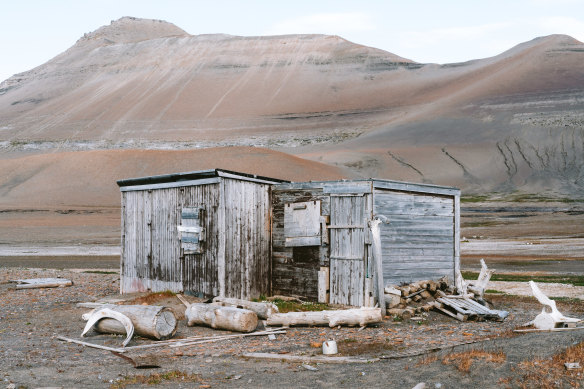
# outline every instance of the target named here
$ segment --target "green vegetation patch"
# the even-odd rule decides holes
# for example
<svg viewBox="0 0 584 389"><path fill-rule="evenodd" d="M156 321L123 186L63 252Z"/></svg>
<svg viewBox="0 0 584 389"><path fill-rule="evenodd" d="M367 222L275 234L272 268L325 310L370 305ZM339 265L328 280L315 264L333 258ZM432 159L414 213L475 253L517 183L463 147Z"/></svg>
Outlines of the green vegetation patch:
<svg viewBox="0 0 584 389"><path fill-rule="evenodd" d="M527 282L531 280L535 282L544 283L553 283L570 284L576 286L584 286L584 275L536 275L538 276L521 274L493 274L490 281L500 281L523 282ZM463 277L468 280L477 280L479 272L467 272L462 272Z"/></svg>
<svg viewBox="0 0 584 389"><path fill-rule="evenodd" d="M328 309L330 307L326 304L322 303L309 302L287 301L279 299L275 299L271 302L277 306L280 313L293 312L316 311L320 311Z"/></svg>

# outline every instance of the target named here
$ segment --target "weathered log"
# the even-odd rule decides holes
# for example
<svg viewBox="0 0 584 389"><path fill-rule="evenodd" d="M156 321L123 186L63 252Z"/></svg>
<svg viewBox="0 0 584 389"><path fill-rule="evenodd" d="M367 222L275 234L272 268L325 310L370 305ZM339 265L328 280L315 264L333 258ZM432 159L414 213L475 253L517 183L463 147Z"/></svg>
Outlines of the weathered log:
<svg viewBox="0 0 584 389"><path fill-rule="evenodd" d="M134 326L135 334L148 338L159 340L165 340L173 337L177 330L178 322L174 313L171 308L160 306L126 305L117 305L109 304L96 309L107 308L121 313L129 318ZM124 326L116 320L105 318L97 322L95 328L97 332L103 333L126 334ZM86 314L83 319L88 320L89 316Z"/></svg>
<svg viewBox="0 0 584 389"><path fill-rule="evenodd" d="M394 294L387 294L386 292L385 296L385 300L387 308L389 309L397 307L401 302L401 298L398 296Z"/></svg>
<svg viewBox="0 0 584 389"><path fill-rule="evenodd" d="M381 308L375 308L363 307L358 309L317 311L315 312L298 312L280 313L274 314L267 319L267 325L280 325L284 326L303 325L327 325L334 327L339 325L356 326L364 326L368 324L382 322Z"/></svg>
<svg viewBox="0 0 584 389"><path fill-rule="evenodd" d="M258 321L258 317L256 313L250 310L231 307L224 307L215 305L199 303L201 304L192 304L186 309L185 314L188 326L203 325L218 329L222 329L241 332L251 332L257 327Z"/></svg>
<svg viewBox="0 0 584 389"><path fill-rule="evenodd" d="M250 310L256 313L259 319L267 319L271 314L279 312L277 306L272 303L268 302L253 302L245 300L233 298L219 297L215 297L213 300L213 305L228 306Z"/></svg>
<svg viewBox="0 0 584 389"><path fill-rule="evenodd" d="M12 282L17 282L16 288L19 289L46 288L65 287L73 285L72 281L67 279L57 278L36 278L34 279L25 279L15 280Z"/></svg>

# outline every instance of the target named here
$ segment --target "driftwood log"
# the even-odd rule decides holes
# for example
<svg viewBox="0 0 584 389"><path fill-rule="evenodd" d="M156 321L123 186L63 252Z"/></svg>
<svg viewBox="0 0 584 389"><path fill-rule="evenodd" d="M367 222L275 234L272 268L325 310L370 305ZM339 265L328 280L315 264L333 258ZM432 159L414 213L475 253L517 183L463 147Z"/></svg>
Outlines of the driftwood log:
<svg viewBox="0 0 584 389"><path fill-rule="evenodd" d="M185 314L188 326L203 325L211 327L211 328L242 332L250 332L254 331L258 323L258 317L256 313L251 310L232 307L226 307L209 304L200 303L198 304L192 304L186 309Z"/></svg>
<svg viewBox="0 0 584 389"><path fill-rule="evenodd" d="M71 280L59 278L37 278L33 279L14 280L14 282L17 282L16 289L23 289L44 288L48 288L65 287L73 285L73 283Z"/></svg>
<svg viewBox="0 0 584 389"><path fill-rule="evenodd" d="M228 306L250 310L256 313L259 319L267 319L271 315L279 312L277 306L272 303L268 302L253 302L245 300L233 298L219 297L215 297L213 300L213 305Z"/></svg>
<svg viewBox="0 0 584 389"><path fill-rule="evenodd" d="M134 327L135 334L148 338L158 340L165 340L173 337L177 330L178 322L174 313L171 308L160 306L126 305L116 305L108 304L95 309L98 311L103 308L107 308L114 311L119 312L128 317L131 321ZM119 321L108 318L104 318L96 323L94 327L97 332L103 333L126 334L126 329ZM89 314L86 314L82 317L87 321L93 311Z"/></svg>
<svg viewBox="0 0 584 389"><path fill-rule="evenodd" d="M364 326L368 324L377 323L382 321L381 308L375 308L363 307L358 309L338 310L330 310L310 312L296 312L280 313L274 314L267 319L267 325L273 326L274 325L290 326L297 325L326 325L333 327L340 325L355 326Z"/></svg>

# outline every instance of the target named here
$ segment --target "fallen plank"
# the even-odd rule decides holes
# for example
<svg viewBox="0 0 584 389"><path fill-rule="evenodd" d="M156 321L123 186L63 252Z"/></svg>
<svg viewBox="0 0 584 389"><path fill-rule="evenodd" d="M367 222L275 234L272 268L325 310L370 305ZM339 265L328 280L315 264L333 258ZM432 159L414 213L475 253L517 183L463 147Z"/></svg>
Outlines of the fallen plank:
<svg viewBox="0 0 584 389"><path fill-rule="evenodd" d="M284 334L287 332L282 328L277 328L272 330L260 331L252 333L238 334L227 335L209 336L211 337L199 336L190 337L179 339L173 339L149 344L126 347L125 350L132 350L168 346L173 348L187 346L204 342L213 342L223 340L227 340L231 338L266 335L273 334Z"/></svg>
<svg viewBox="0 0 584 389"><path fill-rule="evenodd" d="M81 308L87 308L91 309L98 308L108 305L109 304L104 303L90 302L82 302L76 304L76 307Z"/></svg>
<svg viewBox="0 0 584 389"><path fill-rule="evenodd" d="M114 348L106 346L91 343L78 340L64 337L60 336L56 336L58 340L65 341L70 343L74 343L89 347L105 350L113 352L123 353L126 352L126 349L118 348Z"/></svg>
<svg viewBox="0 0 584 389"><path fill-rule="evenodd" d="M285 331L271 331L269 332L264 331L260 332L242 334L226 335L215 338L206 339L198 340L187 342L177 342L170 345L171 348L181 347L198 344L202 343L206 343L235 338L250 336L257 336L273 334L282 334L287 332Z"/></svg>
<svg viewBox="0 0 584 389"><path fill-rule="evenodd" d="M16 289L46 288L65 287L73 285L73 283L71 280L59 278L37 278L33 279L26 279L12 280L12 282L17 282Z"/></svg>
<svg viewBox="0 0 584 389"><path fill-rule="evenodd" d="M345 363L367 363L376 362L380 360L379 358L362 358L344 357L322 356L308 356L292 355L269 353L245 353L241 356L248 358L253 358L271 360L282 360L294 362L324 363L340 364Z"/></svg>

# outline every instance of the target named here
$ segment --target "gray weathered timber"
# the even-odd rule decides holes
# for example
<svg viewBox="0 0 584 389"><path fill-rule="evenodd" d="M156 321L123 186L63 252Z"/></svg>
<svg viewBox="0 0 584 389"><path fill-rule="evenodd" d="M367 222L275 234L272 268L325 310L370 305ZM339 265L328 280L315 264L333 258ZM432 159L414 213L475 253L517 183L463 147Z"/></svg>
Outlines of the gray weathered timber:
<svg viewBox="0 0 584 389"><path fill-rule="evenodd" d="M367 225L366 200L365 196L331 196L330 265L330 302L334 304L347 304L355 306L360 306L364 305L365 255L365 226Z"/></svg>
<svg viewBox="0 0 584 389"><path fill-rule="evenodd" d="M372 237L368 222L377 216L388 222L380 225L383 278L386 284L396 284L427 279L438 279L447 274L453 281L454 272L459 266L459 217L460 213L459 202L460 191L456 188L373 179L365 180L294 183L283 183L273 187L272 207L273 211L272 250L272 293L296 295L314 300L318 298L318 271L320 266L329 266L330 302L351 305L368 305L374 291L370 282L378 273L372 261ZM299 204L310 201L321 201L321 243L307 239L298 243L315 246L299 247L287 247L286 242L291 226L286 224L284 208L287 204ZM295 225L293 229L300 230L302 226Z"/></svg>
<svg viewBox="0 0 584 389"><path fill-rule="evenodd" d="M272 262L273 266L272 273L272 295L290 295L301 296L309 300L318 301L318 272L321 266L329 266L329 254L328 245L319 241L318 245L313 246L293 247L286 245L285 218L285 204L291 204L316 201L320 203L320 216L330 216L330 195L323 193L323 186L318 184L305 183L301 185L294 183L284 183L282 188L278 185L272 188ZM328 234L328 231L322 231L322 234ZM323 238L322 241L328 241Z"/></svg>
<svg viewBox="0 0 584 389"><path fill-rule="evenodd" d="M258 297L262 294L269 294L271 287L271 207L270 203L271 185L281 181L215 170L125 180L118 182L122 190L122 234L121 293L139 291L190 291L198 294L249 299Z"/></svg>
<svg viewBox="0 0 584 389"><path fill-rule="evenodd" d="M455 261L455 239L454 235L455 216L455 198L434 194L426 194L399 192L383 189L375 189L375 214L381 214L389 219L389 224L381 224L384 280L386 284L396 284L424 279L437 279L445 275L454 279Z"/></svg>

